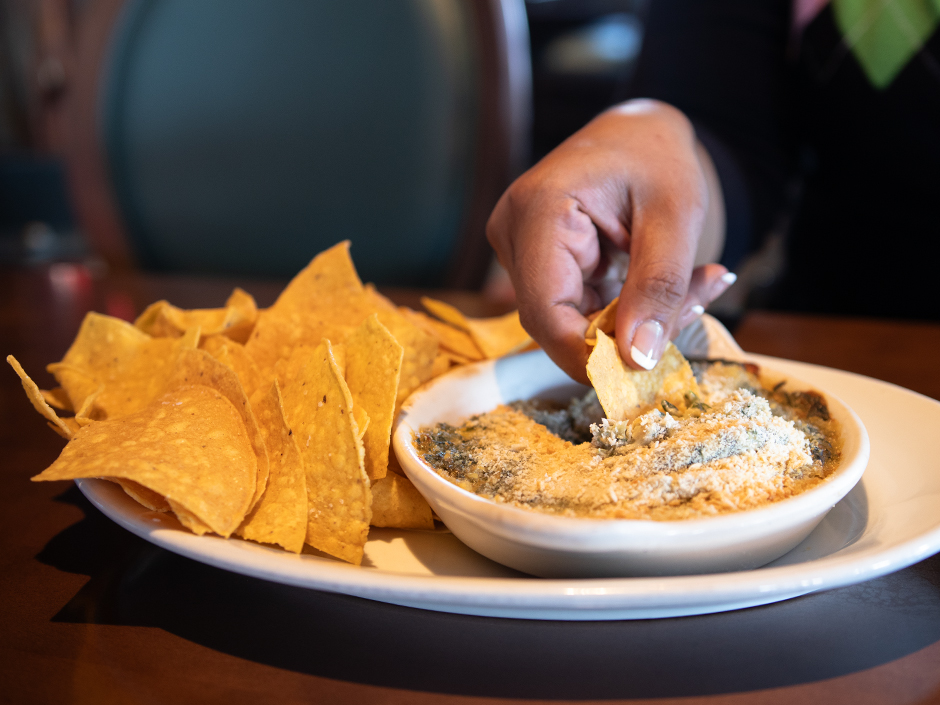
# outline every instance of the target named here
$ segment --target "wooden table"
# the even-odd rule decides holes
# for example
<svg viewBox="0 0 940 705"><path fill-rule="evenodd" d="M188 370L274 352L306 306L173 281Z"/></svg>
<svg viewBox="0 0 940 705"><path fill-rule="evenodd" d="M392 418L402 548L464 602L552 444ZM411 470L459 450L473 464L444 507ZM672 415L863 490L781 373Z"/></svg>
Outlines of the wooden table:
<svg viewBox="0 0 940 705"><path fill-rule="evenodd" d="M0 703L234 703L277 702L484 703L585 700L673 703L940 703L940 556L865 584L732 613L648 621L576 623L519 621L440 614L274 584L208 567L152 546L108 521L71 485L28 481L55 458L63 444L32 410L11 370L0 372ZM164 297L184 307L222 304L233 282L153 276L95 277L81 267L60 266L50 269L0 270L0 352L15 354L41 385L51 384L43 365L61 357L87 309L131 316L149 302ZM746 316L736 334L744 349L838 367L885 379L940 399L940 372L936 364L940 326L757 313ZM282 283L241 282L264 306L274 299ZM493 313L496 308L474 296L451 294L449 299L474 314ZM414 293L391 292L399 301L414 303Z"/></svg>

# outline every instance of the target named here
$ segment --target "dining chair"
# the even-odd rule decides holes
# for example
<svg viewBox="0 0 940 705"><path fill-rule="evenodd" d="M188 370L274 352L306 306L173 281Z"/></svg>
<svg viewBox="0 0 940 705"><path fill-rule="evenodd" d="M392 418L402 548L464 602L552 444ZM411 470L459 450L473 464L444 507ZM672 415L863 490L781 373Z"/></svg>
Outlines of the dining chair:
<svg viewBox="0 0 940 705"><path fill-rule="evenodd" d="M293 274L318 251L346 238L363 279L392 285L472 287L482 282L490 257L484 234L486 217L515 173L525 166L532 92L524 0L351 0L342 2L279 0L88 0L79 28L71 74L67 165L75 208L92 244L112 263L154 270L281 276Z"/></svg>

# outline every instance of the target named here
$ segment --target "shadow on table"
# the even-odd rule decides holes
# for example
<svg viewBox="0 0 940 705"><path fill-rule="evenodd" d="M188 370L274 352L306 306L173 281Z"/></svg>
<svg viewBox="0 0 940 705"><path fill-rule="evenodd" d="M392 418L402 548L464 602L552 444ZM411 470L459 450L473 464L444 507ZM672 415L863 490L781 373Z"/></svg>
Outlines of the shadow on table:
<svg viewBox="0 0 940 705"><path fill-rule="evenodd" d="M207 566L146 543L105 518L73 487L58 499L80 507L87 517L54 537L37 557L43 562L69 572L91 575L91 581L54 617L55 621L156 627L219 652L292 671L365 684L464 695L550 699L646 698L704 695L784 686L838 676L886 663L940 640L940 555L901 572L859 585L761 607L715 615L644 621L600 622L551 622L472 617L424 611L267 582Z"/></svg>

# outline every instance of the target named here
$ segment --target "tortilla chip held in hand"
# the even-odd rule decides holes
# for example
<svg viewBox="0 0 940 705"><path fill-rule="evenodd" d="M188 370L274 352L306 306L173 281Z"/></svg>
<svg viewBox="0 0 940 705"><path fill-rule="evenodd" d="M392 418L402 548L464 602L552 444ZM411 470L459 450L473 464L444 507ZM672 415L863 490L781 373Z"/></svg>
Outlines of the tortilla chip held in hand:
<svg viewBox="0 0 940 705"><path fill-rule="evenodd" d="M699 395L699 388L689 363L672 343L668 344L662 358L651 371L635 370L627 366L621 358L615 340L604 333L602 329L597 329L597 342L587 362L587 374L594 387L607 418L613 421L631 420L638 416L659 400L663 399L678 408L686 408L684 394L690 390Z"/></svg>

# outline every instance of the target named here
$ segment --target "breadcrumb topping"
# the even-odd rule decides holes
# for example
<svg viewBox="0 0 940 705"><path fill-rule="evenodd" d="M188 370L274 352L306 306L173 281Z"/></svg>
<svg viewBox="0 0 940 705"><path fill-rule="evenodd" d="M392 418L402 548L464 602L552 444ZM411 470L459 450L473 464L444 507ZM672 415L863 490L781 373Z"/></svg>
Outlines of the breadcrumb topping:
<svg viewBox="0 0 940 705"><path fill-rule="evenodd" d="M667 403L648 410L631 422L613 422L600 417L589 396L561 409L530 401L500 406L457 427L444 424L421 430L416 439L416 447L427 462L449 481L494 501L545 512L582 517L669 520L698 518L754 508L795 495L824 481L838 460L838 433L821 396L813 392L788 392L763 386L756 373L737 364L716 362L693 364L703 397L691 400L683 410Z"/></svg>

